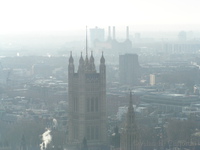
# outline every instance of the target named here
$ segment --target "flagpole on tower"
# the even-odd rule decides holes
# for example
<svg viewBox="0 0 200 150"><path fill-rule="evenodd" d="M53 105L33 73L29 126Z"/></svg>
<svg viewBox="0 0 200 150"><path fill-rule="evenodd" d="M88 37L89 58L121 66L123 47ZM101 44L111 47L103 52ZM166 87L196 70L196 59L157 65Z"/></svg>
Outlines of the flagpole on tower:
<svg viewBox="0 0 200 150"><path fill-rule="evenodd" d="M87 25L86 27L86 58L88 55L88 48L87 35Z"/></svg>

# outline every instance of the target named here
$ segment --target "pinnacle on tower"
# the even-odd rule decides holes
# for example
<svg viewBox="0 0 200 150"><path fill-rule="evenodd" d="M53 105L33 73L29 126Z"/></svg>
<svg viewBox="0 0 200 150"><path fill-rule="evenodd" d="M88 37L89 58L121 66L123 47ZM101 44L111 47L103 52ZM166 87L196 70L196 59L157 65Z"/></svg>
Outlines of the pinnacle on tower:
<svg viewBox="0 0 200 150"><path fill-rule="evenodd" d="M100 63L103 64L105 63L105 59L103 55L103 51L102 54L102 56L100 60Z"/></svg>
<svg viewBox="0 0 200 150"><path fill-rule="evenodd" d="M81 56L79 60L78 72L85 70L84 69L84 60L82 55L82 51L81 54Z"/></svg>
<svg viewBox="0 0 200 150"><path fill-rule="evenodd" d="M72 50L70 53L69 64L73 64L74 61L72 55Z"/></svg>
<svg viewBox="0 0 200 150"><path fill-rule="evenodd" d="M81 51L81 56L79 60L79 65L82 64L84 64L84 60L82 56L82 52Z"/></svg>
<svg viewBox="0 0 200 150"><path fill-rule="evenodd" d="M90 63L94 63L93 51L91 51L90 62Z"/></svg>
<svg viewBox="0 0 200 150"><path fill-rule="evenodd" d="M95 67L94 61L93 52L91 50L91 54L89 64L89 71L94 72L96 72Z"/></svg>

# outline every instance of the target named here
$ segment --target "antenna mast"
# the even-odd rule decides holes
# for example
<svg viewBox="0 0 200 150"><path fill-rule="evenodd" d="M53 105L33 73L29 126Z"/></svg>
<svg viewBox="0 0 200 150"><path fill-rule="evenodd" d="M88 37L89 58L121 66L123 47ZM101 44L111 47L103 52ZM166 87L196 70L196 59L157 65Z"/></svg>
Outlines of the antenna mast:
<svg viewBox="0 0 200 150"><path fill-rule="evenodd" d="M87 25L86 27L86 58L88 55L88 51L87 38Z"/></svg>

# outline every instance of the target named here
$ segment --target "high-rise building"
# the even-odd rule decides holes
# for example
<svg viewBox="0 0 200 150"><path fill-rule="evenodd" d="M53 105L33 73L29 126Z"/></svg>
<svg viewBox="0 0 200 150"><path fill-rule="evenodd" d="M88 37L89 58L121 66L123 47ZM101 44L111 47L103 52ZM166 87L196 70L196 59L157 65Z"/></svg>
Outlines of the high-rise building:
<svg viewBox="0 0 200 150"><path fill-rule="evenodd" d="M138 60L138 55L136 54L123 54L125 55L120 55L119 58L119 70L120 82L121 84L132 85L136 85L138 83L138 79L140 72L140 68Z"/></svg>
<svg viewBox="0 0 200 150"><path fill-rule="evenodd" d="M181 31L180 33L179 31L178 37L179 41L186 41L187 39L187 33L185 31Z"/></svg>
<svg viewBox="0 0 200 150"><path fill-rule="evenodd" d="M138 149L137 140L138 140L136 130L137 132L136 127L135 116L134 111L132 99L132 94L130 91L130 97L128 109L125 127L124 128L122 131L120 141L120 150L136 150Z"/></svg>
<svg viewBox="0 0 200 150"><path fill-rule="evenodd" d="M97 42L104 42L105 39L104 38L105 34L104 29L96 27L95 28L91 28L90 31L90 39L92 44L95 44Z"/></svg>
<svg viewBox="0 0 200 150"><path fill-rule="evenodd" d="M68 127L69 131L68 138L68 144L71 146L76 146L82 143L83 139L86 139L88 147L91 149L99 147L106 144L107 140L106 127L106 71L105 60L103 54L100 60L99 72L96 71L93 54L92 52L89 60L86 51L86 56L85 61L81 53L81 56L79 62L78 70L79 71L75 72L74 61L71 53L69 60L68 71L68 87L69 109L69 122Z"/></svg>

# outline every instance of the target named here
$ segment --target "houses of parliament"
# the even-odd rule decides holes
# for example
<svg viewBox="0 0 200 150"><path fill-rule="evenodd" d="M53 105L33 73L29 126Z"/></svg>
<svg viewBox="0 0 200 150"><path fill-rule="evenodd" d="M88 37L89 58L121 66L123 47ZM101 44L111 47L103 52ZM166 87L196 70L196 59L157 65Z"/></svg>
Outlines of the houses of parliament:
<svg viewBox="0 0 200 150"><path fill-rule="evenodd" d="M87 42L86 45L86 56L81 55L79 60L79 64L76 73L75 68L73 56L72 51L69 58L68 71L68 97L69 101L68 116L68 141L69 149L80 150L105 150L109 149L108 143L107 132L107 126L106 103L106 70L105 59L103 53L100 59L99 71L98 72L95 65L94 58L92 52L88 58L87 49ZM132 95L130 92L130 101L127 116L126 126L125 127L122 134L121 142L119 141L122 145L121 150L136 150L136 149L132 142L135 138L135 128L134 113L132 101ZM85 147L87 144L87 148Z"/></svg>
<svg viewBox="0 0 200 150"><path fill-rule="evenodd" d="M92 53L89 59L86 53L85 60L81 54L79 61L78 72L74 72L75 68L72 53L69 59L68 72L68 82L69 104L69 137L68 142L71 146L75 146L80 143L85 139L87 139L87 143L89 147L101 147L102 145L106 145L107 141L106 124L107 117L106 116L106 71L105 60L103 54L100 60L99 72L96 71L93 54Z"/></svg>

